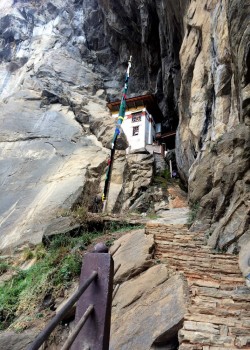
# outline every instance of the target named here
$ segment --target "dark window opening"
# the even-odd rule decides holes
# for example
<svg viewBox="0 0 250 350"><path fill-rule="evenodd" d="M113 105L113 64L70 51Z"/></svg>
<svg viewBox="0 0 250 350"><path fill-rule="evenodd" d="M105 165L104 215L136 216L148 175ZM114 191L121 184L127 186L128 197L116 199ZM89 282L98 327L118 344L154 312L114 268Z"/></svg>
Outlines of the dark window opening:
<svg viewBox="0 0 250 350"><path fill-rule="evenodd" d="M139 126L135 126L134 128L133 126L133 136L135 136L139 135Z"/></svg>
<svg viewBox="0 0 250 350"><path fill-rule="evenodd" d="M133 113L132 116L132 122L140 122L141 120L141 112L135 112L137 113Z"/></svg>

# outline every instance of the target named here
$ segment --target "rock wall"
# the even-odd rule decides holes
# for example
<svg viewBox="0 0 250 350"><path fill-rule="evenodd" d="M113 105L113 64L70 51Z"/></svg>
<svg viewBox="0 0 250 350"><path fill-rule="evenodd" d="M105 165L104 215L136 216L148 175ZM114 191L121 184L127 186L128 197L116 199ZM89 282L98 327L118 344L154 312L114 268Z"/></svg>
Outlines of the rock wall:
<svg viewBox="0 0 250 350"><path fill-rule="evenodd" d="M190 203L199 203L198 219L204 225L212 226L209 231L210 237L209 242L214 247L232 251L238 248L237 243L249 238L249 111L250 86L249 79L250 60L249 29L250 5L249 1L237 1L217 0L201 2L191 1L185 19L185 35L180 52L182 78L179 103L180 119L177 138L177 160L182 177L188 182Z"/></svg>
<svg viewBox="0 0 250 350"><path fill-rule="evenodd" d="M117 81L121 80L129 56L133 55L130 86L130 93L138 94L148 91L155 93L164 116L164 128L170 129L178 125L178 100L180 85L180 69L179 52L184 31L183 17L188 1L173 0L166 2L162 0L138 0L132 1L90 0L82 3L88 19L86 25L89 29L86 33L86 38L90 49L95 51L100 65L104 65L109 72L106 76L104 85L107 89L108 98L116 97L117 91L113 88L118 86ZM100 29L103 33L100 39Z"/></svg>
<svg viewBox="0 0 250 350"><path fill-rule="evenodd" d="M58 226L59 219L75 204L90 207L95 195L101 193L104 179L105 168L114 129L114 122L110 117L106 107L106 100L112 96L119 96L124 77L126 57L119 61L115 47L115 43L111 44L111 31L106 28L103 11L105 7L101 8L96 1L39 1L0 1L0 71L1 83L0 87L1 121L2 128L0 136L2 165L1 170L1 202L0 206L1 226L0 248L6 248L28 241L35 243L41 241L42 235L53 227ZM140 198L142 193L151 182L153 165L150 155L139 154L121 158L122 168L116 161L117 175L115 170L111 185L111 196L108 209L118 211L130 208ZM117 147L123 154L127 144L125 136L121 135L117 143ZM132 90L136 91L142 80L142 69L132 83ZM134 47L134 53L138 48L138 42ZM121 41L116 38L117 44L121 45ZM139 62L138 56L134 61Z"/></svg>
<svg viewBox="0 0 250 350"><path fill-rule="evenodd" d="M208 0L200 2L195 0L185 1L153 1L149 0L139 1L112 1L98 0L104 23L105 49L101 48L101 52L109 47L121 64L125 63L130 53L134 56L133 92L141 92L145 90L155 91L160 106L164 116L163 124L166 130L174 128L179 123L176 141L176 153L179 171L182 178L188 187L190 204L198 203L200 207L197 218L200 222L199 226L210 227L209 234L215 231L209 243L221 249L233 250L237 247L240 236L246 236L249 225L246 213L249 209L248 185L249 129L249 74L250 68L249 31L250 5L249 0Z"/></svg>
<svg viewBox="0 0 250 350"><path fill-rule="evenodd" d="M0 1L0 93L1 115L0 149L1 165L0 220L1 228L0 247L4 248L16 245L28 240L34 243L40 242L44 231L49 223L72 205L82 190L88 170L98 169L106 163L107 153L95 136L88 132L88 125L82 127L76 120L83 120L86 115L90 115L89 106L98 105L99 109L93 116L97 117L105 111L105 101L99 97L98 91L102 85L100 77L93 70L93 61L85 45L85 38L81 25L83 18L81 4L71 1L62 2L34 1ZM81 59L84 53L86 60Z"/></svg>
<svg viewBox="0 0 250 350"><path fill-rule="evenodd" d="M118 95L121 81L110 82L108 68L100 63L98 52L92 50L95 40L94 33L90 45L86 38L91 18L97 22L94 28L101 43L100 29L104 24L102 17L94 16L95 6L90 0L85 2L72 0L63 1L57 0L50 1L0 0L0 105L1 109L0 154L1 163L0 178L1 187L0 198L0 223L1 227L0 250L27 242L37 243L41 241L43 234L58 223L57 219L65 214L76 203L82 198L88 186L88 201L93 200L96 194L101 193L103 185L100 181L105 169L114 128L114 123L106 107L107 88L113 85L113 90ZM127 145L126 137L119 137L118 149L125 149ZM87 207L92 203L79 203ZM88 5L91 5L91 14L88 13ZM122 66L121 70L123 77L125 70ZM137 196L135 187L134 196Z"/></svg>

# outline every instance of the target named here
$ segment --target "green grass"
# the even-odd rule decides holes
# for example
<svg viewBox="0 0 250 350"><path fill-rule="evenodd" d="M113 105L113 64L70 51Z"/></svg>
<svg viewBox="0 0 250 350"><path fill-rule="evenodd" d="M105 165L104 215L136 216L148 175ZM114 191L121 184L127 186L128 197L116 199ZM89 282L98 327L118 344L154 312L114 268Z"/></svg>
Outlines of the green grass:
<svg viewBox="0 0 250 350"><path fill-rule="evenodd" d="M113 221L106 225L105 230L110 232L111 233L117 232L117 233L121 232L130 231L128 230L138 229L143 227L143 225L133 225L128 223L124 221L125 222L117 222Z"/></svg>
<svg viewBox="0 0 250 350"><path fill-rule="evenodd" d="M35 320L37 313L37 308L39 305L39 314L42 314L44 297L49 293L55 297L63 289L68 288L73 280L80 274L83 252L92 241L103 234L103 232L95 232L91 233L83 232L79 236L73 237L66 234L58 235L51 239L46 246L42 244L37 245L32 252L30 249L25 249L22 255L22 261L35 258L36 262L33 266L26 270L22 270L15 268L4 262L0 263L0 275L12 268L15 272L12 279L0 286L0 330L8 328L17 317L22 314L29 315L33 314ZM117 223L113 223L108 228L109 232L118 232L138 228L127 224L122 225ZM113 245L113 238L107 241L108 245Z"/></svg>
<svg viewBox="0 0 250 350"><path fill-rule="evenodd" d="M82 206L78 205L80 206L78 206L72 210L72 216L79 222L83 225L86 224L88 217L88 209L86 207Z"/></svg>
<svg viewBox="0 0 250 350"><path fill-rule="evenodd" d="M165 170L161 172L161 174L154 176L154 178L153 183L160 186L165 189L167 189L169 183L173 182L172 181L171 175L169 170L167 169L165 169Z"/></svg>
<svg viewBox="0 0 250 350"><path fill-rule="evenodd" d="M4 262L0 263L0 276L6 272L10 269L10 265L8 263Z"/></svg>
<svg viewBox="0 0 250 350"><path fill-rule="evenodd" d="M67 288L73 279L80 274L82 257L81 251L90 243L92 238L97 235L91 234L90 238L86 233L81 236L72 238L66 235L57 236L52 240L50 245L47 249L40 244L34 251L31 257L36 257L37 261L33 266L26 270L18 270L13 278L0 287L0 329L5 329L12 323L16 316L23 312L27 313L35 308L39 304L41 305L48 289L55 293L62 287ZM2 264L2 271L5 271L7 267Z"/></svg>
<svg viewBox="0 0 250 350"><path fill-rule="evenodd" d="M23 258L25 261L30 260L33 258L34 258L34 254L30 247L26 247L23 252Z"/></svg>

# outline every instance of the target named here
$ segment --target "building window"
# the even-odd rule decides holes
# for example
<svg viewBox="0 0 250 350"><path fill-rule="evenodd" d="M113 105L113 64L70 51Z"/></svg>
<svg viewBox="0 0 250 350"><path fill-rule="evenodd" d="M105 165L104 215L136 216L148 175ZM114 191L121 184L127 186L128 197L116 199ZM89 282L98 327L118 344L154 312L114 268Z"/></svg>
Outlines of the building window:
<svg viewBox="0 0 250 350"><path fill-rule="evenodd" d="M135 126L134 128L133 126L133 136L135 136L139 135L139 126Z"/></svg>
<svg viewBox="0 0 250 350"><path fill-rule="evenodd" d="M132 116L132 122L140 122L141 120L141 112L135 112L137 113L133 113Z"/></svg>

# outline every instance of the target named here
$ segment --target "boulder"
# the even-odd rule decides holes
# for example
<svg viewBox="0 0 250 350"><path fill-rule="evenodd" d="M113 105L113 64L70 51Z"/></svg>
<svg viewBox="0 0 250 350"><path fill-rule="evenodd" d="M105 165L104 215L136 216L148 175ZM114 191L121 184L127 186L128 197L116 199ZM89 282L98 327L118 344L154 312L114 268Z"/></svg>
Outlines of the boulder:
<svg viewBox="0 0 250 350"><path fill-rule="evenodd" d="M108 211L120 212L121 211L130 209L131 210L147 211L149 208L152 200L146 192L152 181L153 175L153 160L152 155L144 152L136 152L127 154L126 156L125 151L117 150L115 154L113 165L108 197L107 206Z"/></svg>
<svg viewBox="0 0 250 350"><path fill-rule="evenodd" d="M133 231L123 236L115 242L111 249L111 254L120 244L120 247L114 255L114 263L115 269L120 263L121 265L119 269L114 278L114 283L120 283L129 279L145 270L154 264L152 259L152 255L154 248L154 240L152 235L145 235L145 229L138 229L140 230Z"/></svg>
<svg viewBox="0 0 250 350"><path fill-rule="evenodd" d="M107 209L110 213L113 209L117 208L119 210L121 207L120 202L119 204L123 188L124 177L124 173L126 165L126 160L125 151L116 151L114 158L112 169L112 173L110 181L109 191L108 194Z"/></svg>
<svg viewBox="0 0 250 350"><path fill-rule="evenodd" d="M11 332L9 331L5 331L7 332L2 332L0 336L0 348L6 350L26 350L28 346L32 343L36 336L36 331L27 331L20 334L20 333Z"/></svg>
<svg viewBox="0 0 250 350"><path fill-rule="evenodd" d="M90 128L91 132L95 135L102 144L105 147L111 149L112 145L112 140L114 135L116 124L116 122L114 118L113 118L109 115L103 115L105 116L100 119L94 120L94 121L90 123ZM122 130L121 131L121 132L118 138L117 137L116 148L118 150L125 150L129 146L127 141L126 136ZM93 115L95 115L93 111L92 110Z"/></svg>
<svg viewBox="0 0 250 350"><path fill-rule="evenodd" d="M182 277L179 274L168 279L168 272L165 265L156 265L137 277L123 283L120 287L113 302L110 350L129 350L133 349L140 350L147 350L160 348L169 349L167 346L172 344L176 339L178 331L181 327L184 318L186 299L186 285Z"/></svg>
<svg viewBox="0 0 250 350"><path fill-rule="evenodd" d="M125 176L124 183L124 188L122 204L122 210L130 209L130 208L134 210L138 209L142 206L144 211L148 209L150 204L144 196L145 192L148 188L152 181L153 177L153 157L151 154L145 153L134 153L128 154L126 158L127 162L126 171L124 175ZM145 208L145 199L147 208Z"/></svg>
<svg viewBox="0 0 250 350"><path fill-rule="evenodd" d="M177 208L184 208L188 206L187 195L187 193L180 189L181 188L177 185L170 185L167 190L168 194L169 206L170 209Z"/></svg>

